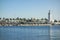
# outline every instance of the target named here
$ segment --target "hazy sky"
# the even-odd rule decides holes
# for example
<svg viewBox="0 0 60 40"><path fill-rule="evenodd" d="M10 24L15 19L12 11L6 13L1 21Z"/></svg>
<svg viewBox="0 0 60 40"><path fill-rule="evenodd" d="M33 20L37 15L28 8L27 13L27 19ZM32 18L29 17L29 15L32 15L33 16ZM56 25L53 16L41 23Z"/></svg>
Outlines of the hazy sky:
<svg viewBox="0 0 60 40"><path fill-rule="evenodd" d="M48 18L48 11L51 10L51 14L54 16L51 16L55 19L60 19L60 0L0 0L0 17L13 18L19 17L24 18L29 18L33 17L34 18Z"/></svg>

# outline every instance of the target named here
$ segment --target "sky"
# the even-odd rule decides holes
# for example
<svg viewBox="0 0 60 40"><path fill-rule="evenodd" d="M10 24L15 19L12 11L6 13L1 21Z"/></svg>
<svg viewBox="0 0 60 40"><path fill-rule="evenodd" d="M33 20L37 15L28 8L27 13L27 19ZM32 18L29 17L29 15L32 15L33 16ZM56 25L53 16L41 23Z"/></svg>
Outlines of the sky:
<svg viewBox="0 0 60 40"><path fill-rule="evenodd" d="M54 16L52 16L54 20L55 19L60 20L60 0L0 0L0 18L4 18L2 17L9 18L14 18L18 17L23 18L48 18L48 13L50 9L50 13Z"/></svg>

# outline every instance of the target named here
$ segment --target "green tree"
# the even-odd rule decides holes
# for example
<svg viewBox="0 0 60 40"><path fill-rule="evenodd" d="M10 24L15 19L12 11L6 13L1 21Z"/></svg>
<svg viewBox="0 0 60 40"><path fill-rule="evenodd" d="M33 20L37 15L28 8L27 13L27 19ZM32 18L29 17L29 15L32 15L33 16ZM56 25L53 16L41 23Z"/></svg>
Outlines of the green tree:
<svg viewBox="0 0 60 40"><path fill-rule="evenodd" d="M59 21L60 23L60 20Z"/></svg>
<svg viewBox="0 0 60 40"><path fill-rule="evenodd" d="M12 20L12 18L9 19Z"/></svg>
<svg viewBox="0 0 60 40"><path fill-rule="evenodd" d="M57 22L57 20L54 20L54 22Z"/></svg>
<svg viewBox="0 0 60 40"><path fill-rule="evenodd" d="M17 17L16 20L19 20L19 17Z"/></svg>
<svg viewBox="0 0 60 40"><path fill-rule="evenodd" d="M26 18L23 18L24 21L26 21Z"/></svg>
<svg viewBox="0 0 60 40"><path fill-rule="evenodd" d="M15 20L15 18L12 19Z"/></svg>
<svg viewBox="0 0 60 40"><path fill-rule="evenodd" d="M41 20L44 20L42 17Z"/></svg>
<svg viewBox="0 0 60 40"><path fill-rule="evenodd" d="M46 21L49 21L47 20L49 19L45 18Z"/></svg>
<svg viewBox="0 0 60 40"><path fill-rule="evenodd" d="M0 19L1 21L1 17Z"/></svg>

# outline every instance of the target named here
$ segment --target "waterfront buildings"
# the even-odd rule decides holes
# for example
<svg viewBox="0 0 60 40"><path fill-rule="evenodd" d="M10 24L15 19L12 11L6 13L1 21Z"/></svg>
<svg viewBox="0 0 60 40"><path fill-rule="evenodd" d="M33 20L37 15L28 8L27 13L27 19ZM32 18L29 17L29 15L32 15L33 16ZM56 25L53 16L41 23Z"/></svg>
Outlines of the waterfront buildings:
<svg viewBox="0 0 60 40"><path fill-rule="evenodd" d="M55 19L55 23L54 22L54 21L51 14L50 15L50 11L49 9L48 15L48 19L46 18L37 19L33 18L27 18L29 19L23 18L18 18L20 17L14 18L0 18L0 25L5 26L12 26L10 25L15 26L16 26L20 25L18 26L23 25L39 25L43 24L44 26L44 24L56 24L56 20ZM60 25L60 20L59 23Z"/></svg>

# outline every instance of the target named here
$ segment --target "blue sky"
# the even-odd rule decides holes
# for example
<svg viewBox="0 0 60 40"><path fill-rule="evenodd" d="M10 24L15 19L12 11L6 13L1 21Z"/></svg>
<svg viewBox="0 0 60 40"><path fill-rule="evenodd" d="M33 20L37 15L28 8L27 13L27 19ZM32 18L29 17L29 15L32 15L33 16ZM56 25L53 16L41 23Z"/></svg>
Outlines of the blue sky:
<svg viewBox="0 0 60 40"><path fill-rule="evenodd" d="M60 0L0 0L0 17L13 18L19 17L24 18L33 18L31 17L36 18L48 18L48 11L51 10L51 14L53 15L53 18L59 20L60 18Z"/></svg>

